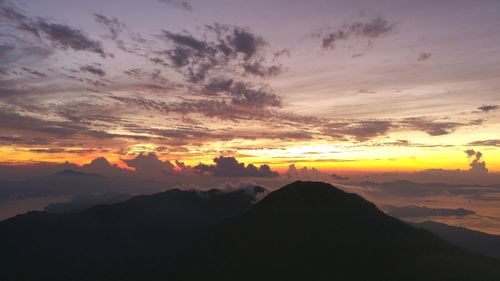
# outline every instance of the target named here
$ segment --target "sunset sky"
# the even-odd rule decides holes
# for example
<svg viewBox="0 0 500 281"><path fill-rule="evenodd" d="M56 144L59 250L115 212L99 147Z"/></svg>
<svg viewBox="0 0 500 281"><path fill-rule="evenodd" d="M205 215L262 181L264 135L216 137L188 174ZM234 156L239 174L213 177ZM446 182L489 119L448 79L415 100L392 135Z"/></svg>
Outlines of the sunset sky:
<svg viewBox="0 0 500 281"><path fill-rule="evenodd" d="M53 203L103 203L102 197L118 200L139 194L159 192L173 187L188 189L218 188L226 190L258 185L273 189L297 179L330 181L342 189L360 194L386 211L401 208L419 213L448 208L451 214L431 219L500 235L500 0L410 1L352 1L234 1L160 0L134 1L0 0L0 220L31 210L41 210ZM78 177L88 173L104 177L99 180ZM456 213L458 207L466 209L466 214ZM78 180L67 181L73 174ZM409 220L430 219L426 216Z"/></svg>
<svg viewBox="0 0 500 281"><path fill-rule="evenodd" d="M245 163L267 164L276 171L284 171L290 164L305 165L326 171L359 172L410 172L433 168L467 170L470 163L463 151L470 149L480 150L490 172L500 172L500 60L499 1L178 1L174 0L128 1L0 1L0 161L8 165L38 162L71 162L81 165L101 156L122 167L128 166L120 159L130 159L141 153L154 153L162 160L178 160L190 165L212 162L214 157L231 156Z"/></svg>

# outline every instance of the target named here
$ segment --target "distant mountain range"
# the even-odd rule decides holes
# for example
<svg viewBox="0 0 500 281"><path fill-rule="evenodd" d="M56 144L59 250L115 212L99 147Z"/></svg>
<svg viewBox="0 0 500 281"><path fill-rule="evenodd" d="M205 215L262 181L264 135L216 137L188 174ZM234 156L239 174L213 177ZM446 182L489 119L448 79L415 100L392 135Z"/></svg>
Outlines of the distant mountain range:
<svg viewBox="0 0 500 281"><path fill-rule="evenodd" d="M80 172L69 169L65 169L55 174L57 176L71 176L90 177L94 177L103 178L104 176L99 174L93 173L88 173Z"/></svg>
<svg viewBox="0 0 500 281"><path fill-rule="evenodd" d="M468 280L500 280L500 261L465 250L445 241L427 230L411 226L380 211L374 205L355 194L347 193L325 183L298 181L283 187L255 203L256 193L264 192L261 187L224 193L216 189L204 192L172 190L157 194L134 197L125 202L94 207L79 213L55 214L44 212L33 212L0 222L0 280L281 280Z"/></svg>

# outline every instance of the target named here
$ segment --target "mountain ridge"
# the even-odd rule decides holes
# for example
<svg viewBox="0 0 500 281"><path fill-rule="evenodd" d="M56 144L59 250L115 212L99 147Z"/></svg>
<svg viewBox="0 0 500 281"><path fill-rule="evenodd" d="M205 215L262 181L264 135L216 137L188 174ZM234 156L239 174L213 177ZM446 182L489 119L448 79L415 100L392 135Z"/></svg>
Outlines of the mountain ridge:
<svg viewBox="0 0 500 281"><path fill-rule="evenodd" d="M46 213L37 213L0 223L0 242L6 250L0 254L0 263L12 266L9 272L0 270L4 280L39 280L40 276L52 280L93 280L98 277L104 280L242 280L312 280L458 280L497 280L500 275L500 261L471 253L445 241L426 230L413 227L378 210L374 204L355 194L345 192L326 183L297 181L272 192L262 200L254 204L248 193L241 191L227 194L211 191L199 196L194 192L174 190L154 195L136 197L125 202L92 208L77 215L54 215ZM41 229L47 230L32 241L31 236ZM13 236L5 237L9 230L5 225L10 225ZM5 241L18 242L8 246ZM227 210L233 210L233 215L228 216ZM79 263L71 261L78 256ZM38 220L36 214L44 218Z"/></svg>

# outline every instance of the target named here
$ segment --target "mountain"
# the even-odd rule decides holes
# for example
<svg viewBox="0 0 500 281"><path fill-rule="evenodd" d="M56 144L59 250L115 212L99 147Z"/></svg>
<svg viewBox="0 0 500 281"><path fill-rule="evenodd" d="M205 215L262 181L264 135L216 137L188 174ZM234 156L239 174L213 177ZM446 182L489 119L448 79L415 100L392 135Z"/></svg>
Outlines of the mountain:
<svg viewBox="0 0 500 281"><path fill-rule="evenodd" d="M500 259L500 235L494 235L461 227L456 227L432 221L427 221L419 223L413 223L414 226L426 229L445 240L446 240L470 251L493 257Z"/></svg>
<svg viewBox="0 0 500 281"><path fill-rule="evenodd" d="M500 261L469 252L442 240L427 230L415 228L378 210L375 205L354 194L346 193L326 183L298 181L273 192L257 203L252 204L255 195L244 190L226 193L216 190L204 192L173 190L153 195L136 197L122 203L95 207L77 214L56 215L45 212L36 212L0 222L0 265L5 267L0 271L0 280L408 280L500 280Z"/></svg>
<svg viewBox="0 0 500 281"><path fill-rule="evenodd" d="M173 190L151 195L141 195L121 203L97 206L79 213L57 214L46 212L32 212L0 222L0 280L40 280L40 276L47 280L64 280L66 275L71 275L73 280L88 280L83 273L92 267L94 274L104 264L122 263L123 259L134 258L160 247L176 246L176 240L187 232L211 224L215 224L227 218L241 214L250 208L255 199L256 193L262 192L263 188L255 187L253 193L243 190L224 192L214 189L206 192ZM113 265L108 270L115 271L120 267Z"/></svg>
<svg viewBox="0 0 500 281"><path fill-rule="evenodd" d="M103 178L104 176L99 174L91 173L87 173L75 171L70 169L66 169L56 173L55 175L58 176L78 177L92 177Z"/></svg>
<svg viewBox="0 0 500 281"><path fill-rule="evenodd" d="M131 198L132 196L128 194L122 193L117 193L109 192L107 193L85 194L81 195L77 195L73 197L70 201L66 202L51 203L47 205L44 209L45 211L58 214L69 213L81 212L94 206L106 204L111 204L125 201Z"/></svg>

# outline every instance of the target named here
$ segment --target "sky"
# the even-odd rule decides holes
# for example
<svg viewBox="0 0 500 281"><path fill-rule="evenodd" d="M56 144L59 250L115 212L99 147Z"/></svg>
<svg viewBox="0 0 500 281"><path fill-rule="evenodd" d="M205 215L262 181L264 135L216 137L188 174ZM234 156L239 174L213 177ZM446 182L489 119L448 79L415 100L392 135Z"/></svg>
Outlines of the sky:
<svg viewBox="0 0 500 281"><path fill-rule="evenodd" d="M187 184L190 177L197 184L208 181L201 177L274 179L301 176L317 179L340 180L386 182L402 179L422 183L496 185L500 184L500 30L500 1L366 1L204 1L188 0L110 1L65 1L61 0L19 1L0 1L0 178L7 179L45 175L62 167L101 174L120 175L133 173L161 179L157 171L170 175L169 182Z"/></svg>

